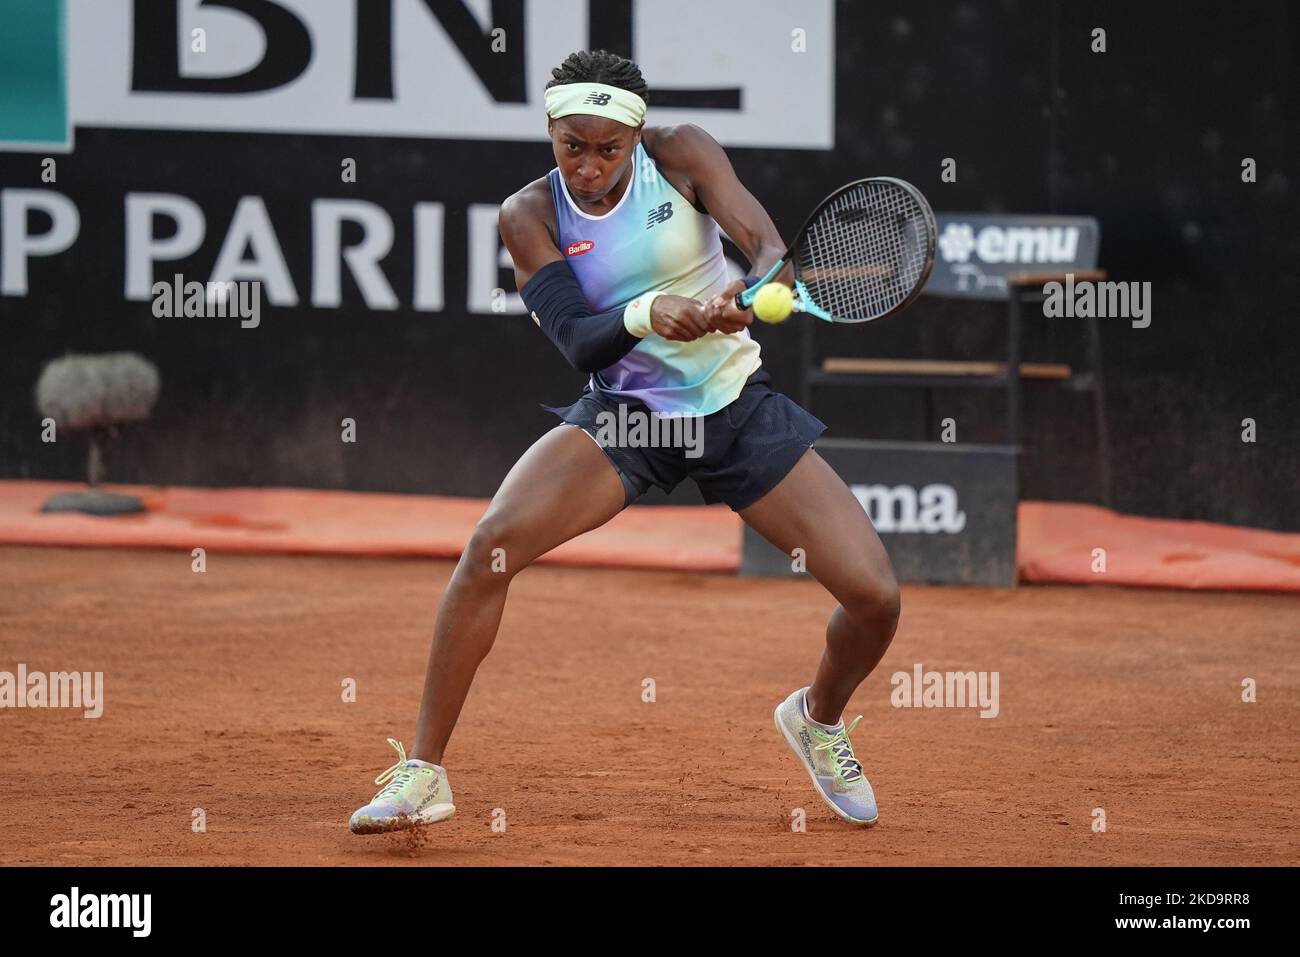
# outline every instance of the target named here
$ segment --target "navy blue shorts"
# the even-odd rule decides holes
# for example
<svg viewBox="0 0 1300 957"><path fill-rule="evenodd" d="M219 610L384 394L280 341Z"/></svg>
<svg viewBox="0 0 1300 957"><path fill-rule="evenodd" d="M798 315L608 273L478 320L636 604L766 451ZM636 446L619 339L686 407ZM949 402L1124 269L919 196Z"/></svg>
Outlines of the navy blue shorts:
<svg viewBox="0 0 1300 957"><path fill-rule="evenodd" d="M648 425L652 413L643 403L625 400L588 388L573 406L544 408L588 433L603 449L623 481L628 505L654 485L668 494L685 478L694 480L708 504L723 502L738 511L759 500L785 477L827 426L787 397L770 388L770 375L761 367L750 376L738 398L719 411L687 422L661 419L638 435L631 427L618 428L617 423Z"/></svg>

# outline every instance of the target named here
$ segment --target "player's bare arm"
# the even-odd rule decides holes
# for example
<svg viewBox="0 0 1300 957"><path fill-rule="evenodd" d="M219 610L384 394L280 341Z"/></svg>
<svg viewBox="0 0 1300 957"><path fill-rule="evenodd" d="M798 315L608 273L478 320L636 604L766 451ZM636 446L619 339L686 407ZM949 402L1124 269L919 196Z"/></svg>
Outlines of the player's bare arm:
<svg viewBox="0 0 1300 957"><path fill-rule="evenodd" d="M653 142L657 161L667 170L678 172L688 180L699 205L703 206L750 261L752 274L762 276L779 260L787 247L767 211L739 179L723 147L706 130L689 123L659 129ZM730 334L752 323L752 312L734 307L734 295L745 288L743 280L733 280L724 291L706 303L710 328ZM787 283L793 272L788 265L776 278Z"/></svg>

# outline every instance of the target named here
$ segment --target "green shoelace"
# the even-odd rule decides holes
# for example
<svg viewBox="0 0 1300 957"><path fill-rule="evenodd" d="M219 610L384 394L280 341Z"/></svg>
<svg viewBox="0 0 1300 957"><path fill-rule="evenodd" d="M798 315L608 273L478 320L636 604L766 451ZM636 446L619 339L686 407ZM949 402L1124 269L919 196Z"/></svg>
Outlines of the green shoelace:
<svg viewBox="0 0 1300 957"><path fill-rule="evenodd" d="M856 783L864 777L862 766L855 756L848 736L863 718L860 714L847 726L832 734L824 731L812 724L808 725L810 731L824 742L815 746L815 750L825 750L830 752L834 776L843 787Z"/></svg>
<svg viewBox="0 0 1300 957"><path fill-rule="evenodd" d="M395 748L398 754L398 761L379 775L373 782L377 785L383 785L387 782L392 781L376 795L374 800L378 800L381 796L391 793L397 793L414 776L416 769L409 769L407 756L403 744L395 739L387 738L388 743Z"/></svg>

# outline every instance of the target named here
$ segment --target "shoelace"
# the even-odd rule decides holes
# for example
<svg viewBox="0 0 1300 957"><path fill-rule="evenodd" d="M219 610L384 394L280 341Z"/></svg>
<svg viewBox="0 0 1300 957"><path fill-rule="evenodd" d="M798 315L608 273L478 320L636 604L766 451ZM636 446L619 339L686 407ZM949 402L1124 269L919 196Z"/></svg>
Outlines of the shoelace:
<svg viewBox="0 0 1300 957"><path fill-rule="evenodd" d="M817 736L826 740L822 743L815 746L816 750L830 750L834 772L842 785L852 784L865 777L860 763L855 756L848 736L863 718L860 714L847 726L832 734L825 732L810 724L810 730Z"/></svg>
<svg viewBox="0 0 1300 957"><path fill-rule="evenodd" d="M416 770L408 767L408 759L403 744L395 739L387 738L388 743L395 748L398 754L398 761L379 775L374 782L377 786L392 781L375 796L375 801L386 794L397 792L415 776Z"/></svg>

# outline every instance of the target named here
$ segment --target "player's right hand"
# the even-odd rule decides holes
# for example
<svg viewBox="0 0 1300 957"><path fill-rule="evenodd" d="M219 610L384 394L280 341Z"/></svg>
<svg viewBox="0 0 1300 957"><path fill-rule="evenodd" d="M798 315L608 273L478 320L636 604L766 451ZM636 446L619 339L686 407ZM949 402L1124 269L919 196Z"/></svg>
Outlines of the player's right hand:
<svg viewBox="0 0 1300 957"><path fill-rule="evenodd" d="M711 328L717 331L728 334L738 332L752 324L753 314L751 309L740 310L735 304L735 296L747 288L743 279L736 279L729 283L723 292L709 300L705 304L705 312Z"/></svg>
<svg viewBox="0 0 1300 957"><path fill-rule="evenodd" d="M654 299L651 309L651 325L655 332L665 339L680 341L692 341L712 332L706 305L690 298L669 294L661 294Z"/></svg>

